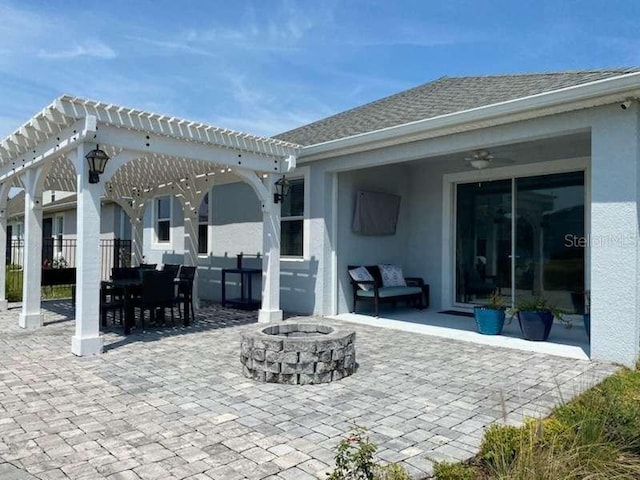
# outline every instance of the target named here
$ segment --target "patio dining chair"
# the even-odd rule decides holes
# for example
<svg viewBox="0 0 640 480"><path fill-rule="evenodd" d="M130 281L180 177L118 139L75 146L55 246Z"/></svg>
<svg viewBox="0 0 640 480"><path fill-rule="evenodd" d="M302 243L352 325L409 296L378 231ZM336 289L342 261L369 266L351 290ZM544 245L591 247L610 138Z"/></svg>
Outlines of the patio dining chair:
<svg viewBox="0 0 640 480"><path fill-rule="evenodd" d="M142 274L142 284L141 293L139 298L134 299L134 308L140 309L140 315L142 328L144 331L145 319L145 312L149 311L150 322L156 322L156 312L161 309L163 313L166 308L171 308L171 319L173 325L175 319L173 310L176 305L176 289L174 279L172 272L149 270L145 270Z"/></svg>
<svg viewBox="0 0 640 480"><path fill-rule="evenodd" d="M124 317L124 298L122 289L114 286L108 282L101 282L100 299L100 304L99 308L100 312L101 324L103 327L107 327L107 317L109 312L111 312L113 324L117 323L122 324ZM116 316L118 320L116 323Z"/></svg>
<svg viewBox="0 0 640 480"><path fill-rule="evenodd" d="M117 267L112 269L112 274L111 278L114 280L126 280L135 279L139 278L139 273L138 269L134 268L123 268Z"/></svg>
<svg viewBox="0 0 640 480"><path fill-rule="evenodd" d="M142 270L156 270L157 268L157 264L152 264L143 263L139 264L138 268Z"/></svg>
<svg viewBox="0 0 640 480"><path fill-rule="evenodd" d="M173 276L173 278L177 278L178 277L178 273L180 269L180 265L178 264L164 264L162 270L163 271L172 272Z"/></svg>
<svg viewBox="0 0 640 480"><path fill-rule="evenodd" d="M188 303L190 310L192 319L196 318L193 303L193 286L197 267L193 266L182 266L180 269L178 279L179 279L178 286L178 307L181 315L182 315L181 306Z"/></svg>

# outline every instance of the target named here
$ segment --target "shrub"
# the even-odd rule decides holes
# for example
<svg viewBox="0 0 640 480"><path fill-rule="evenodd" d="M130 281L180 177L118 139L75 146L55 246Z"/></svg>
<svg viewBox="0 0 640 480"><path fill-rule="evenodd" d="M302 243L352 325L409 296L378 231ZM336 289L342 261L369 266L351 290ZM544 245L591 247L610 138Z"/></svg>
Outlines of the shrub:
<svg viewBox="0 0 640 480"><path fill-rule="evenodd" d="M460 463L436 462L434 465L434 478L437 480L474 480L475 476L474 471L470 468Z"/></svg>
<svg viewBox="0 0 640 480"><path fill-rule="evenodd" d="M16 302L22 300L22 292L23 272L21 269L13 268L8 267L6 273L6 297L9 302Z"/></svg>
<svg viewBox="0 0 640 480"><path fill-rule="evenodd" d="M338 443L335 457L336 469L328 476L329 480L374 480L375 463L373 459L373 455L377 450L377 446L369 441L368 437L365 433L365 429L361 427L354 427L349 436Z"/></svg>
<svg viewBox="0 0 640 480"><path fill-rule="evenodd" d="M374 460L374 455L377 450L377 446L371 442L366 434L366 429L357 426L353 428L348 437L340 441L336 448L336 452L335 459L336 467L332 473L328 476L328 480L411 480L411 478L401 466L393 463L384 466L377 464Z"/></svg>
<svg viewBox="0 0 640 480"><path fill-rule="evenodd" d="M374 478L377 480L412 480L410 476L403 467L395 463L391 463L383 466L377 466L375 470L375 474Z"/></svg>
<svg viewBox="0 0 640 480"><path fill-rule="evenodd" d="M511 426L506 426L494 424L487 429L482 443L480 449L480 457L487 466L492 469L500 469L508 467L514 460L521 445L522 435L521 429Z"/></svg>

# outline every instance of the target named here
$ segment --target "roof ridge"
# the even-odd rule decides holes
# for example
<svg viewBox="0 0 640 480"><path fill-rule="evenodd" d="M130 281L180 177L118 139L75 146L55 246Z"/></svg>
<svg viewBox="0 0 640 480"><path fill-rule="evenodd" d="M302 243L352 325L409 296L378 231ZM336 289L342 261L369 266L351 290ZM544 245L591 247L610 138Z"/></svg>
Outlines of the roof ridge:
<svg viewBox="0 0 640 480"><path fill-rule="evenodd" d="M446 76L441 78L453 79L472 78L494 78L534 76L555 75L578 74L583 74L613 72L633 72L640 71L640 66L629 66L627 67L617 67L594 69L581 69L556 71L538 72L521 72L497 74L475 75Z"/></svg>

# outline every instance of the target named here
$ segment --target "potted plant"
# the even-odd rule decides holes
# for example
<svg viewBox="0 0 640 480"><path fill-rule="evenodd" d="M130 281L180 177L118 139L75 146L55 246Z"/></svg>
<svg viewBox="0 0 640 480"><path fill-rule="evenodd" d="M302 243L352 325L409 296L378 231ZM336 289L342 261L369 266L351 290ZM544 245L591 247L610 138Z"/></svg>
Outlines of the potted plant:
<svg viewBox="0 0 640 480"><path fill-rule="evenodd" d="M503 296L497 290L493 291L489 297L489 302L485 305L479 305L474 307L474 315L478 331L480 334L489 335L499 335L502 331L505 319L505 301Z"/></svg>
<svg viewBox="0 0 640 480"><path fill-rule="evenodd" d="M551 304L542 295L518 301L515 307L509 309L508 313L511 317L517 316L523 336L526 340L535 341L547 341L553 324L554 317L561 321L564 321L563 312Z"/></svg>

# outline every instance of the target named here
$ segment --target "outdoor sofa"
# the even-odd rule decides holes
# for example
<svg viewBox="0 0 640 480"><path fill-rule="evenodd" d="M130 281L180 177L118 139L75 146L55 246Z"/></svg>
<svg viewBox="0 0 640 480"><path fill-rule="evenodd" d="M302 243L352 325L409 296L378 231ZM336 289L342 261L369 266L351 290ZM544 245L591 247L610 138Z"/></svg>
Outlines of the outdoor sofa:
<svg viewBox="0 0 640 480"><path fill-rule="evenodd" d="M429 306L429 285L425 284L423 279L419 277L406 277L396 278L391 286L386 286L380 269L390 266L382 265L375 265L359 266L349 265L348 270L353 292L353 313L357 313L357 302L374 303L375 316L379 317L379 304L384 303L390 303L395 307L398 301L403 301L416 308L423 309ZM364 273L363 268L368 272L370 279L366 275L358 275ZM397 272L402 273L401 268ZM387 285L391 282L386 281Z"/></svg>

